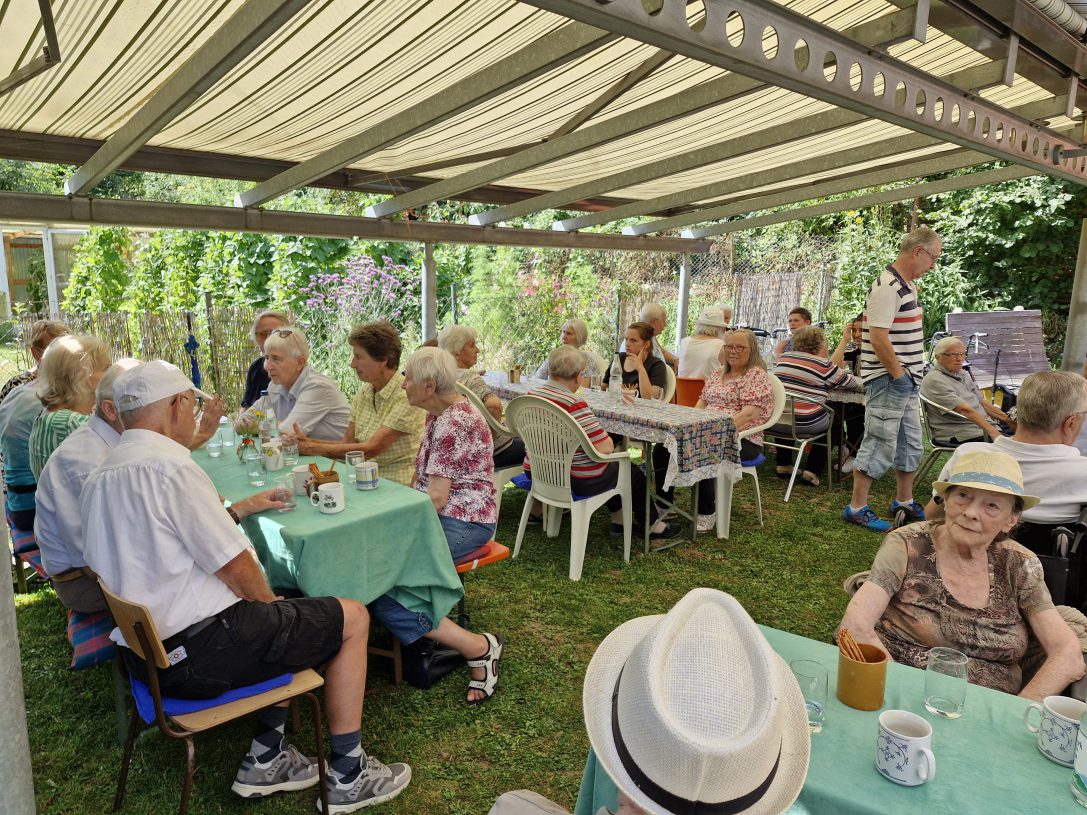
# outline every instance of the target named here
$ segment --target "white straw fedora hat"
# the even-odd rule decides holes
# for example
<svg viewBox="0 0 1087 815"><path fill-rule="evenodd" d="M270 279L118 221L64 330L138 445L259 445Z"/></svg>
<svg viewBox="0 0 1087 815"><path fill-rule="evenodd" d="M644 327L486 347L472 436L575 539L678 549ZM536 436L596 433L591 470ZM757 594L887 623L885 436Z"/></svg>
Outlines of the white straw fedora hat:
<svg viewBox="0 0 1087 815"><path fill-rule="evenodd" d="M583 693L584 715L590 743L601 766L624 794L650 815L674 815L694 812L715 815L769 815L785 811L801 792L808 766L810 738L804 700L796 680L785 662L773 651L749 615L732 596L713 589L701 588L691 591L666 614L637 618L619 626L600 644L587 669Z"/></svg>
<svg viewBox="0 0 1087 815"><path fill-rule="evenodd" d="M1041 502L1039 497L1026 494L1021 468L1018 462L1008 454L995 449L990 451L965 452L955 457L954 463L946 481L937 481L933 483L933 490L942 497L950 486L959 486L1011 495L1022 499L1024 509L1029 509Z"/></svg>
<svg viewBox="0 0 1087 815"><path fill-rule="evenodd" d="M718 327L725 327L726 324L723 309L717 306L707 306L701 311L696 320L696 324L703 324Z"/></svg>

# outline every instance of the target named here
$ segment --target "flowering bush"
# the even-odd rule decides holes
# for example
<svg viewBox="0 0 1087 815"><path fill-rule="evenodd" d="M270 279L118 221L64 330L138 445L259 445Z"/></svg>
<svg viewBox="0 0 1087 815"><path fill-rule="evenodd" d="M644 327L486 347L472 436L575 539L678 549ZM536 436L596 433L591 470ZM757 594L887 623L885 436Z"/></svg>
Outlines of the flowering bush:
<svg viewBox="0 0 1087 815"><path fill-rule="evenodd" d="M305 328L311 344L310 364L334 379L349 396L357 390L358 383L353 371L349 368L350 350L346 340L354 325L385 319L400 331L405 353L411 352L419 341L420 310L418 293L421 282L417 273L409 267L397 264L387 257L380 268L369 255L359 255L341 261L337 270L310 275L308 284L300 289L302 304L297 310L298 322Z"/></svg>

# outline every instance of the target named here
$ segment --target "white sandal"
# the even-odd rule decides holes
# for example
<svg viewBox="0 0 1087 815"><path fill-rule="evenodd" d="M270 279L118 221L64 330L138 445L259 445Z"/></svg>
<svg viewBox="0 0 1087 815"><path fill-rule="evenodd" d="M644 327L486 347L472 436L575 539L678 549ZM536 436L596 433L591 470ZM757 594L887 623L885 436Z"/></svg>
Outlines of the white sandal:
<svg viewBox="0 0 1087 815"><path fill-rule="evenodd" d="M469 683L469 690L480 690L484 695L477 699L467 701L469 705L480 704L489 700L493 695L498 682L498 668L504 647L503 637L484 632L482 636L488 641L489 645L487 652L477 659L466 660L468 668L483 668L486 676L481 680L472 679Z"/></svg>

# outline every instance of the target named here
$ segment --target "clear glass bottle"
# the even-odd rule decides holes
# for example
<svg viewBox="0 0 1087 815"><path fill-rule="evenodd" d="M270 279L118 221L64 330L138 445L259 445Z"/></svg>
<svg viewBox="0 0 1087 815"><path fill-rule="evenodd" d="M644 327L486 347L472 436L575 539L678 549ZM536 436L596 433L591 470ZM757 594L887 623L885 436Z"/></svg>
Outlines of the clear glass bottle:
<svg viewBox="0 0 1087 815"><path fill-rule="evenodd" d="M622 364L618 353L616 353L609 375L609 391L614 402L619 404L622 400Z"/></svg>
<svg viewBox="0 0 1087 815"><path fill-rule="evenodd" d="M1080 726L1077 739L1071 788L1074 800L1082 807L1087 808L1087 710L1080 719Z"/></svg>
<svg viewBox="0 0 1087 815"><path fill-rule="evenodd" d="M264 415L260 421L260 435L262 443L265 443L278 435L278 421L274 410L269 401L267 390L262 390L260 400L260 408Z"/></svg>

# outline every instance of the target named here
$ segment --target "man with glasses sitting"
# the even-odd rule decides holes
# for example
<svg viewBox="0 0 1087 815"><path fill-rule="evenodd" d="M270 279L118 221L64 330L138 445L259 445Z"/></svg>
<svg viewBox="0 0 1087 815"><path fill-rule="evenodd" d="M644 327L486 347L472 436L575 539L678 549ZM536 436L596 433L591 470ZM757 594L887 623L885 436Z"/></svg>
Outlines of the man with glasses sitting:
<svg viewBox="0 0 1087 815"><path fill-rule="evenodd" d="M969 371L964 367L967 354L961 338L950 336L939 341L934 349L935 367L922 379L920 395L945 410L930 409L925 412L931 438L942 446L956 446L968 442L978 442L996 438L1003 434L1002 423L1012 433L1015 429L1015 422L996 406L984 400Z"/></svg>

